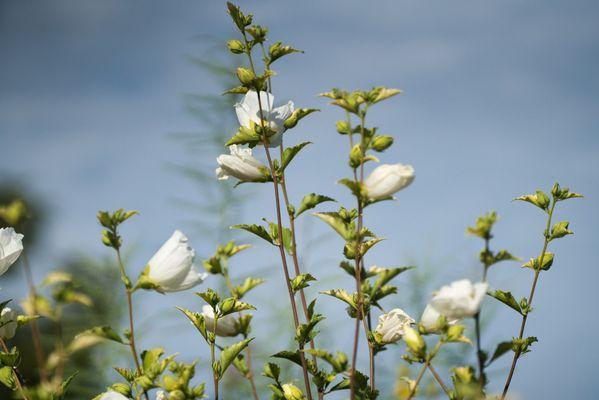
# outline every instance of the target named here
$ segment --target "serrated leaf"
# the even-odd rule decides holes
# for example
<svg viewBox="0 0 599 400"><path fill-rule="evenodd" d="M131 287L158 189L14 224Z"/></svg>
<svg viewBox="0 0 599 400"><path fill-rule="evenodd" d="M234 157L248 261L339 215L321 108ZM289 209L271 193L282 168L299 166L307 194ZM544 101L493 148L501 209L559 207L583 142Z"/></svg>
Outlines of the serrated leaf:
<svg viewBox="0 0 599 400"><path fill-rule="evenodd" d="M220 380L234 359L238 356L240 352L244 350L253 339L254 338L248 338L241 341L230 346L224 348L220 353L219 363L220 367L218 378Z"/></svg>
<svg viewBox="0 0 599 400"><path fill-rule="evenodd" d="M238 299L241 299L248 292L259 285L265 282L265 280L260 278L255 278L249 277L245 279L244 284L233 287L232 294L234 296Z"/></svg>
<svg viewBox="0 0 599 400"><path fill-rule="evenodd" d="M326 223L337 232L340 236L346 240L351 240L354 235L354 231L350 225L341 218L337 212L320 212L312 214L317 217Z"/></svg>
<svg viewBox="0 0 599 400"><path fill-rule="evenodd" d="M93 336L123 344L126 344L121 337L109 326L98 326L100 327L95 327L79 333L76 337L88 336Z"/></svg>
<svg viewBox="0 0 599 400"><path fill-rule="evenodd" d="M241 126L234 136L227 141L226 146L236 145L234 144L247 145L253 147L259 143L260 143L261 139L260 135L253 130L249 128Z"/></svg>
<svg viewBox="0 0 599 400"><path fill-rule="evenodd" d="M292 279L291 282L292 289L294 293L309 286L309 282L313 281L317 281L315 277L308 273L304 274L301 274Z"/></svg>
<svg viewBox="0 0 599 400"><path fill-rule="evenodd" d="M509 291L496 290L493 292L489 292L488 294L516 311L523 316L522 310L519 304L514 297Z"/></svg>
<svg viewBox="0 0 599 400"><path fill-rule="evenodd" d="M312 143L310 142L303 142L299 144L291 147L287 147L283 152L280 170L284 171L286 168L299 152L306 146Z"/></svg>
<svg viewBox="0 0 599 400"><path fill-rule="evenodd" d="M304 196L302 200L298 209L295 214L295 217L297 217L304 212L315 207L319 204L324 202L335 201L334 199L327 196L321 195L315 193L311 193Z"/></svg>
<svg viewBox="0 0 599 400"><path fill-rule="evenodd" d="M356 303L353 296L343 289L331 289L333 290L324 291L319 293L334 297L344 302L352 307L352 308L357 309Z"/></svg>
<svg viewBox="0 0 599 400"><path fill-rule="evenodd" d="M541 270L549 270L553 263L554 259L554 254L550 252L545 252L543 257L542 255L536 259L532 258L526 263L521 267L526 268L530 268L534 270L540 269ZM541 257L542 257L542 266L541 263Z"/></svg>
<svg viewBox="0 0 599 400"><path fill-rule="evenodd" d="M187 309L179 307L175 307L179 310L186 316L207 341L207 337L206 324L205 319L203 315L199 313L191 311Z"/></svg>
<svg viewBox="0 0 599 400"><path fill-rule="evenodd" d="M254 234L272 244L275 245L274 241L268 232L263 226L255 224L238 224L231 227L233 229L241 229Z"/></svg>
<svg viewBox="0 0 599 400"><path fill-rule="evenodd" d="M300 324L296 330L295 336L295 340L302 346L311 340L316 336L318 332L314 330L315 326L320 322L326 318L320 314L315 314L308 323L304 324Z"/></svg>
<svg viewBox="0 0 599 400"><path fill-rule="evenodd" d="M497 359L501 357L503 355L511 350L512 350L512 341L506 341L498 344L491 358L488 362L487 365L489 365Z"/></svg>

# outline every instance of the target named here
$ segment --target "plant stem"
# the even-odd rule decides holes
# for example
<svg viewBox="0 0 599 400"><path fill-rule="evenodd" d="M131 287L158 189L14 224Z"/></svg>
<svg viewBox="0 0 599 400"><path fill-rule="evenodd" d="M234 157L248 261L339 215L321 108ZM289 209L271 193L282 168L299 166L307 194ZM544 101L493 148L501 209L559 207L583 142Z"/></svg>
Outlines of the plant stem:
<svg viewBox="0 0 599 400"><path fill-rule="evenodd" d="M479 383L481 390L484 388L486 379L485 380L484 367L485 369L484 360L484 354L482 350L481 341L481 337L480 316L481 312L480 310L474 315L475 326L476 342L477 356L479 371ZM484 253L485 255L483 265L483 282L487 282L487 272L489 267L488 256L490 249L490 235L484 238L485 242Z"/></svg>
<svg viewBox="0 0 599 400"><path fill-rule="evenodd" d="M259 400L259 398L256 387L252 367L252 355L249 343L245 350L246 356L246 365L248 369L248 373L245 377L249 382L251 386L253 396L255 400ZM225 268L223 269L223 273L227 287L232 297L233 295L233 287L228 270L228 265L225 265ZM238 312L239 317L243 317L243 311ZM228 264L225 259L225 264Z"/></svg>
<svg viewBox="0 0 599 400"><path fill-rule="evenodd" d="M41 341L41 336L38 324L36 318L30 321L32 337L33 341L36 360L38 366L40 379L44 383L48 381L44 350ZM37 299L37 291L31 270L26 252L23 249L21 256L22 263L29 289L29 296L31 300L30 304L31 306L32 315L37 315L37 307L36 303Z"/></svg>
<svg viewBox="0 0 599 400"><path fill-rule="evenodd" d="M439 374L438 374L434 368L431 363L428 363L428 368L433 375L435 379L440 386L449 398L451 398L451 393L450 393L448 388L444 383L442 379Z"/></svg>
<svg viewBox="0 0 599 400"><path fill-rule="evenodd" d="M292 310L294 325L296 330L300 325L298 316L297 307L293 291L291 286L291 282L283 242L283 231L280 198L278 184L278 179L269 149L265 133L266 131L264 123L265 120L260 95L260 90L257 94L259 109L260 123L263 134L263 144L268 162L269 168L273 182L277 221L278 235L279 241L278 246L283 268L284 275ZM310 383L307 366L303 349L303 345L299 345L299 355L302 366L304 383L309 400L312 400ZM242 32L247 51L248 58L252 72L255 74L255 68L248 44L248 40L245 31Z"/></svg>
<svg viewBox="0 0 599 400"><path fill-rule="evenodd" d="M211 363L213 367L213 376L214 392L215 400L218 400L219 396L219 389L218 376L214 370L214 366L216 362L215 353L215 342L217 329L217 325L218 317L216 312L214 312L213 326L214 340L210 342L210 347Z"/></svg>
<svg viewBox="0 0 599 400"><path fill-rule="evenodd" d="M136 348L133 313L132 290L129 283L128 285L126 282L131 282L130 281L126 274L120 251L118 248L115 248L118 263L122 278L125 283L125 288L126 292L128 308L129 325L130 335L129 341L129 345L131 352L136 368L138 374L142 376L143 372L141 366L139 362L139 356ZM149 400L148 396L147 391L144 390L144 397Z"/></svg>
<svg viewBox="0 0 599 400"><path fill-rule="evenodd" d="M549 231L556 202L554 199L549 210L548 215L545 232L545 237L543 247L540 255L538 258L539 262L535 271L534 277L527 303L527 307L531 307L535 292L545 255L549 242ZM514 374L517 362L521 354L520 348L514 354L509 373L502 393L501 400L505 399ZM522 320L519 331L518 339L522 339L523 337L527 320L528 312L522 317Z"/></svg>
<svg viewBox="0 0 599 400"><path fill-rule="evenodd" d="M293 260L295 276L301 275L301 270L299 264L299 260L297 252L297 245L295 223L295 218L287 192L287 186L284 171L282 171L280 181L283 197L289 220L291 235L292 260ZM309 322L309 316L304 289L303 288L299 290L300 298L304 315L306 322ZM284 148L282 142L280 148L280 156L282 160ZM310 340L310 349L315 349L314 339ZM316 356L313 355L313 360L316 366L317 362Z"/></svg>
<svg viewBox="0 0 599 400"><path fill-rule="evenodd" d="M416 393L419 384L424 374L425 370L431 366L431 362L441 348L443 342L439 341L436 345L432 352L427 355L424 362L422 367L416 379L414 386L406 400L411 400Z"/></svg>
<svg viewBox="0 0 599 400"><path fill-rule="evenodd" d="M361 273L363 260L361 253L361 246L362 240L361 233L363 225L363 201L357 196L358 214L358 221L356 231L356 241L355 272L356 288L358 297L357 302L357 310L356 323L354 333L354 342L352 356L352 364L350 372L350 400L355 399L355 375L359 337L359 324L362 319L364 327L365 334L368 335L368 326L364 318L364 300L362 290ZM371 343L368 339L369 355L370 389L374 391L375 385L374 368L374 351ZM360 131L361 139L363 142L364 134L365 115L367 110L366 107L360 115ZM364 180L364 161L360 163L359 182L361 186ZM353 168L354 180L358 182L358 175L355 167ZM351 143L353 142L350 134ZM350 124L349 129L352 130Z"/></svg>
<svg viewBox="0 0 599 400"><path fill-rule="evenodd" d="M15 366L16 367L12 367L13 374L15 379L15 383L22 396L23 400L28 400L19 377L19 373L17 367ZM9 353L9 351L3 338L0 337L0 344L2 349L5 353Z"/></svg>

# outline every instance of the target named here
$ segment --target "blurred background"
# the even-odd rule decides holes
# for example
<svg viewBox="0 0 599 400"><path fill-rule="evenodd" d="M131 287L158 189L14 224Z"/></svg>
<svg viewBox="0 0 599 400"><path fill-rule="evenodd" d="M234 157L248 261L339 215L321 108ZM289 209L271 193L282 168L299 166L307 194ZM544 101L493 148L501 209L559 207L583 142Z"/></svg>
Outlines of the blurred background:
<svg viewBox="0 0 599 400"><path fill-rule="evenodd" d="M306 52L277 62L274 84L275 104L292 99L298 107L318 107L323 111L307 118L286 138L288 144L309 140L315 143L299 156L287 174L292 202L311 192L327 194L350 206L351 196L335 180L346 176L346 139L335 132L334 123L344 115L315 95L334 87L353 89L382 85L401 88L405 93L374 108L369 119L383 133L396 136L396 145L381 156L382 161L410 163L416 168L416 183L400 194L399 202L387 202L368 209L366 224L388 240L369 254L368 264L419 266L399 278L400 293L384 302L386 308L400 307L418 317L432 290L461 276L480 280L478 253L481 243L463 233L479 214L495 209L500 215L492 248L506 248L526 260L540 253L544 217L535 207L510 200L539 188L548 190L555 181L585 195L587 199L562 203L555 218L570 220L575 235L552 244L557 257L553 268L542 276L527 334L540 337L532 354L522 359L511 387L522 399L594 399L599 385L594 376L599 360L594 336L599 324L595 291L599 273L594 256L595 228L599 223L599 121L598 116L599 4L590 0L530 2L513 1L489 2L464 1L442 2L377 1L277 2L242 1L242 8L255 14L257 23L269 26L271 41L281 40ZM95 215L99 209L136 209L142 214L123 225L127 266L134 276L175 228L185 231L196 250L198 261L212 254L217 243L232 238L253 244L248 234L230 232L228 225L274 218L270 185L243 185L233 190L231 182L217 182L213 175L217 155L226 150L221 144L237 129L232 98L219 96L233 81L229 69L239 61L222 49L234 33L222 1L56 1L0 0L0 201L23 197L32 209L26 245L36 284L52 269L69 270L96 301L91 311L72 310L82 328L107 322L124 328L118 294L122 292L110 251L102 245ZM259 348L256 375L268 355L280 350L291 340L285 291L274 248L259 243L233 260L232 277L263 276L269 280L247 300L259 306L254 323ZM190 292L166 295L145 292L135 296L140 348L164 345L168 353L180 352L183 360L200 359L201 379L205 379L208 351L203 341L174 306L200 309L202 302ZM304 268L320 278L308 293L352 285L352 280L338 268L342 244L325 226L306 215L300 223L300 248ZM89 398L103 390L114 377L108 365L129 365L127 354L106 343L76 362L92 372L90 380L81 379L74 399ZM319 304L329 317L322 325L322 343L349 353L351 324L337 300L320 297ZM490 312L482 342L487 349L517 333L517 316L488 299L483 307ZM494 266L489 277L492 287L511 290L518 298L527 294L533 275L514 262ZM395 377L404 365L400 346L380 355L379 382L385 382L385 398L394 398ZM19 263L2 280L2 298L22 299L28 289ZM489 371L494 391L504 382L509 360L506 356ZM264 332L278 325L275 338ZM473 353L454 355L472 361ZM27 340L20 346L27 357ZM202 287L221 284L207 280Z"/></svg>

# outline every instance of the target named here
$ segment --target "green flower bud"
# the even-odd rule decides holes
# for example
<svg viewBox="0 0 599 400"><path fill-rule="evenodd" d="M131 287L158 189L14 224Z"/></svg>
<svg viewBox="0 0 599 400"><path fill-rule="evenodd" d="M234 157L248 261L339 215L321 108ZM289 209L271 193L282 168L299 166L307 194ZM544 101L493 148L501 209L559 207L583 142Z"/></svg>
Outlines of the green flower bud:
<svg viewBox="0 0 599 400"><path fill-rule="evenodd" d="M376 135L373 139L371 143L371 147L376 151L380 152L385 150L390 147L393 143L394 140L393 137L386 135Z"/></svg>
<svg viewBox="0 0 599 400"><path fill-rule="evenodd" d="M137 378L136 379L136 383L140 385L144 390L148 390L152 388L154 385L152 381L148 376L143 375Z"/></svg>
<svg viewBox="0 0 599 400"><path fill-rule="evenodd" d="M243 85L247 86L251 85L256 77L254 73L254 72L249 69L241 67L237 67L237 76L239 80Z"/></svg>
<svg viewBox="0 0 599 400"><path fill-rule="evenodd" d="M420 356L424 356L426 348L426 344L423 339L421 335L414 329L410 327L406 327L404 331L404 339L410 351L415 355Z"/></svg>
<svg viewBox="0 0 599 400"><path fill-rule="evenodd" d="M170 391L168 399L171 400L185 400L186 398L184 392L180 390L176 390L171 392Z"/></svg>
<svg viewBox="0 0 599 400"><path fill-rule="evenodd" d="M237 40L233 39L235 40L230 40L227 42L227 46L232 53L236 54L240 54L244 52L245 51L245 47L241 41Z"/></svg>
<svg viewBox="0 0 599 400"><path fill-rule="evenodd" d="M127 397L131 397L131 390L130 386L124 383L116 383L111 386L111 390L115 392L119 393Z"/></svg>
<svg viewBox="0 0 599 400"><path fill-rule="evenodd" d="M346 121L337 121L336 124L336 128L338 133L344 135L349 134L351 133L351 129L350 124Z"/></svg>
<svg viewBox="0 0 599 400"><path fill-rule="evenodd" d="M362 152L361 145L359 144L355 144L352 148L350 152L349 163L350 167L355 168L359 167L362 161L363 155L362 157Z"/></svg>
<svg viewBox="0 0 599 400"><path fill-rule="evenodd" d="M282 385L285 400L303 400L306 398L305 397L299 388L292 384L287 383Z"/></svg>
<svg viewBox="0 0 599 400"><path fill-rule="evenodd" d="M225 315L230 313L234 308L236 304L236 300L233 298L228 298L223 301L219 306L219 314L221 315Z"/></svg>

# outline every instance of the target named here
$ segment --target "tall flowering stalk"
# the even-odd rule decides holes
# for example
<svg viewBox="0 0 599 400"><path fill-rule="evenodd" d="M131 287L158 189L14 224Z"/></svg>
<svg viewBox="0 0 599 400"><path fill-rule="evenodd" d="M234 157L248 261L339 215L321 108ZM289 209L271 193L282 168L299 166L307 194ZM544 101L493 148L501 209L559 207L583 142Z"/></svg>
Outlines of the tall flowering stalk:
<svg viewBox="0 0 599 400"><path fill-rule="evenodd" d="M393 144L393 137L377 134L377 128L368 128L365 124L368 109L375 104L398 94L401 90L377 87L369 91L360 91L348 92L336 89L320 95L333 99L332 104L341 107L346 113L346 120L337 122L337 130L340 134L348 136L350 145L349 165L352 170L352 179L343 179L339 182L348 187L356 198L356 209L348 211L342 208L338 213L321 213L315 214L338 232L343 232L342 236L346 241L344 252L345 257L354 262L353 273L356 288L355 301L355 321L351 368L349 372L350 380L350 399L356 398L356 369L361 322L367 339L369 354L369 362L370 392L375 393L375 355L379 344L371 331L370 305L377 305L373 298L379 293L373 292L366 298L364 281L364 257L367 251L382 240L374 235L370 230L364 227L363 215L365 207L380 201L393 199L393 194L409 185L414 180L414 171L411 166L399 164L391 165L385 164L375 168L369 176L365 178L365 164L370 161L379 162L369 151L382 152ZM352 126L351 115L359 119L358 125ZM354 141L354 135L358 135L358 140ZM327 292L335 296L337 292Z"/></svg>

